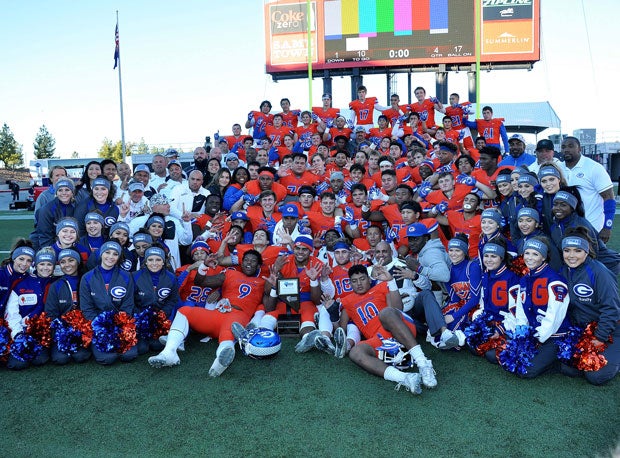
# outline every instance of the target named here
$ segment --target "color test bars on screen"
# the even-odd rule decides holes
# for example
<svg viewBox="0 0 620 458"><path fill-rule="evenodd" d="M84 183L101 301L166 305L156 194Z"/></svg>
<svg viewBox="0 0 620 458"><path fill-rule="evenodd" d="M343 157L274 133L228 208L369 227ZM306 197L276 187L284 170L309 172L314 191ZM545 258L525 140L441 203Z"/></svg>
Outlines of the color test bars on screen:
<svg viewBox="0 0 620 458"><path fill-rule="evenodd" d="M347 50L358 50L360 49L349 49L349 39L354 48L356 44L367 43L367 38L376 37L378 33L391 33L396 36L403 36L412 35L416 32L423 31L433 34L448 33L449 17L448 0L326 0L324 4L324 10L325 40L339 40L347 35ZM358 35L352 39L350 35Z"/></svg>

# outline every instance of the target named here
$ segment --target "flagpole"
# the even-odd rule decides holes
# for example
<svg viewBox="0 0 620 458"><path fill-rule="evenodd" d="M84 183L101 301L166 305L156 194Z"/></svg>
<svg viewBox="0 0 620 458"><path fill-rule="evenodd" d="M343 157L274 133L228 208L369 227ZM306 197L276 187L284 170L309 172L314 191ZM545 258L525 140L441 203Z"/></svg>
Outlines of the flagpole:
<svg viewBox="0 0 620 458"><path fill-rule="evenodd" d="M116 34L117 46L116 53L118 69L119 90L120 108L121 133L122 151L122 159L124 163L126 160L126 148L125 144L124 123L123 101L122 88L121 64L120 51L120 46L118 36L118 10L116 10L116 16L117 20L116 29Z"/></svg>

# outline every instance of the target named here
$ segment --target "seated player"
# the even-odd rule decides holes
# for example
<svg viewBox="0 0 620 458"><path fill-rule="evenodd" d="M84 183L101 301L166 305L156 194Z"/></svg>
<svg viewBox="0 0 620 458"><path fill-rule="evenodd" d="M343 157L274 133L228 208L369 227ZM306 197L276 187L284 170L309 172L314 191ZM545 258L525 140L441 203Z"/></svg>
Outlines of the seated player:
<svg viewBox="0 0 620 458"><path fill-rule="evenodd" d="M348 271L353 293L341 299L342 306L340 327L345 328L351 319L365 338L351 349L349 355L353 362L372 374L383 377L387 380L397 382L397 389L403 386L414 394L421 394L421 381L427 388L434 388L437 384L431 360L426 358L415 337L416 331L413 321L402 312L402 303L396 282L390 273L381 264L374 265L373 273L376 279L385 282L371 288L371 280L366 268L361 265L352 266ZM378 359L378 348L384 345L384 340L394 338L407 351L401 352L394 358L394 363L401 363L406 355L410 355L420 370L420 374L404 372Z"/></svg>
<svg viewBox="0 0 620 458"><path fill-rule="evenodd" d="M241 265L241 272L231 270L212 276L205 276L207 269L204 265L200 268L195 281L196 285L213 288L221 287L223 300L218 303L218 308L211 310L200 307L183 306L178 310L166 339L165 347L162 352L148 359L150 365L157 368L174 366L180 364L177 351L187 336L191 328L210 337L217 338L219 343L216 353L216 357L209 371L210 377L218 377L229 367L235 357L234 338L231 328L232 322L238 322L245 326L249 322L259 305L264 302L265 280L259 277L262 260L261 254L254 250L248 250L243 257Z"/></svg>

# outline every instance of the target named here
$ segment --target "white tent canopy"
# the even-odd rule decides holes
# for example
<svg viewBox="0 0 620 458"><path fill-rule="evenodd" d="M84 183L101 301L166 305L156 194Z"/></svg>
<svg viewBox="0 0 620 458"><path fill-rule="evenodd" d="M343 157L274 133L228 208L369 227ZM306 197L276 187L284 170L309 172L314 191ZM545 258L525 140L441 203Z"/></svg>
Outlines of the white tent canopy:
<svg viewBox="0 0 620 458"><path fill-rule="evenodd" d="M486 103L481 106L492 106L494 117L503 118L507 131L514 132L532 134L537 134L549 128L561 129L561 121L549 103L550 102L531 102L527 103ZM472 113L475 113L475 104L472 104ZM470 115L469 119L474 119L475 115Z"/></svg>

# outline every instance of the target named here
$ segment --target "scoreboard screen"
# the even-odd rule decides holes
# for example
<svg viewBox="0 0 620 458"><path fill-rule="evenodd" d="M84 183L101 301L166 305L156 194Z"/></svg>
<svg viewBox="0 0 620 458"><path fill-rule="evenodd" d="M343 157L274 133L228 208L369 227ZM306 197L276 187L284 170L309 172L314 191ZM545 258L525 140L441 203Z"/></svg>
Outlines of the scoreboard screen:
<svg viewBox="0 0 620 458"><path fill-rule="evenodd" d="M531 62L539 60L539 0L315 0L310 2L310 38L313 67L318 70L357 67L399 67L441 64L466 64L475 62L476 39L475 20L475 1L479 1L482 9L481 46L481 62ZM268 0L265 5L266 57L266 72L276 74L281 72L302 71L308 66L307 2L303 0Z"/></svg>

